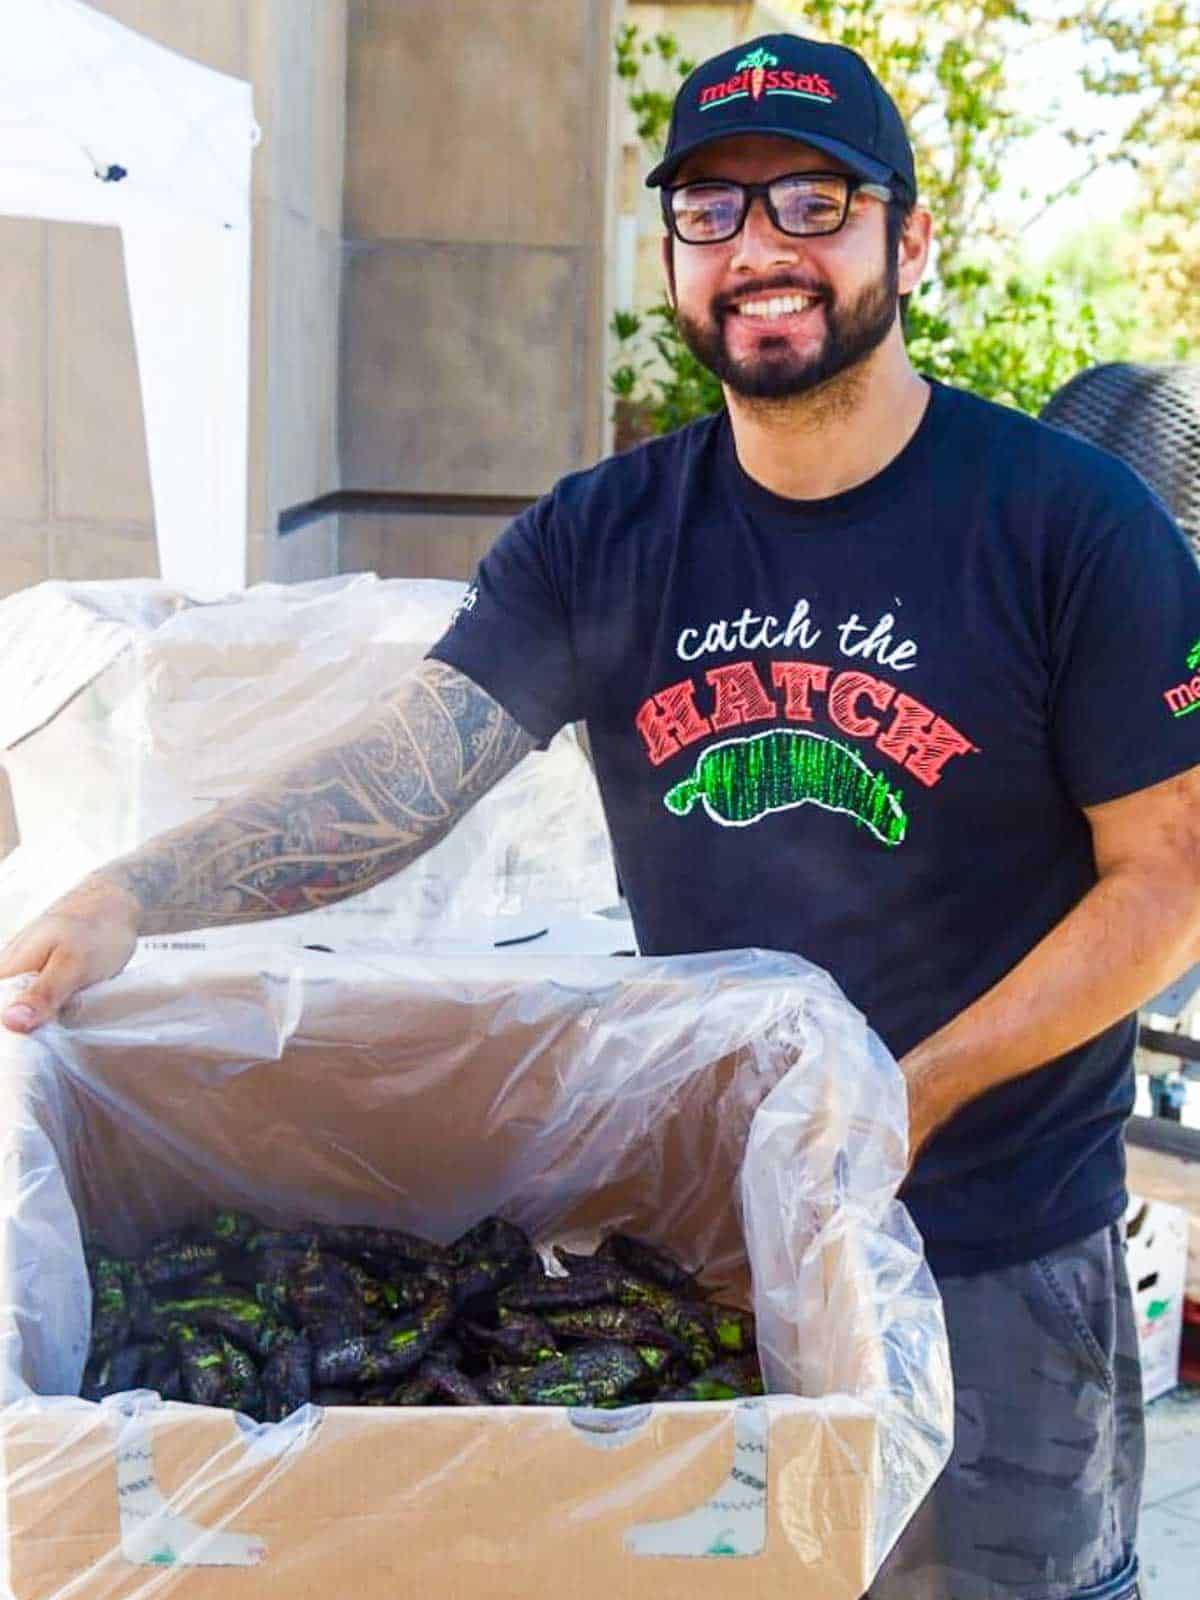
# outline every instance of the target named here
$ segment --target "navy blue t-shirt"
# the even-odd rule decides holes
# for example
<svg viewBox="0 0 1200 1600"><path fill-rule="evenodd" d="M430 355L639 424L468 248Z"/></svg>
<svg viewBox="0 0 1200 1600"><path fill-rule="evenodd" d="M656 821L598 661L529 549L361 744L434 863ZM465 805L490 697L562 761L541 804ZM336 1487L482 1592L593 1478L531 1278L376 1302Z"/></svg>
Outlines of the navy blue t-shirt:
<svg viewBox="0 0 1200 1600"><path fill-rule="evenodd" d="M469 675L540 741L571 720L586 719L619 870L641 948L648 955L746 947L789 949L829 971L898 1058L991 988L1084 896L1097 878L1083 809L1165 780L1200 761L1200 569L1159 500L1116 458L1018 413L936 384L923 421L905 449L872 480L821 502L782 499L743 472L724 412L565 479L505 531L481 564L467 602L431 655ZM1122 1123L1133 1105L1133 1017L1042 1068L975 1099L934 1137L902 1192L938 1272L972 1272L1034 1257L1111 1222L1125 1207Z"/></svg>

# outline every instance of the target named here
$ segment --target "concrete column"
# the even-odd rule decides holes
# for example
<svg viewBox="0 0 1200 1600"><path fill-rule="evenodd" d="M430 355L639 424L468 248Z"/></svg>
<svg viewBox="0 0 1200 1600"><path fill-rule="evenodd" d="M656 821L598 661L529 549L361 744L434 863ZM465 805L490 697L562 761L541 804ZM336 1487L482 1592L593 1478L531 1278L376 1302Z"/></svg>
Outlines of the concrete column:
<svg viewBox="0 0 1200 1600"><path fill-rule="evenodd" d="M241 0L247 11L250 73L255 86L255 107L265 135L256 157L254 193L255 261L250 449L250 578L289 581L325 576L337 571L337 522L331 516L282 538L277 531L280 512L333 493L340 487L337 438L342 195L344 168L347 0Z"/></svg>
<svg viewBox="0 0 1200 1600"><path fill-rule="evenodd" d="M350 0L341 400L341 450L344 487L364 492L536 497L564 473L598 458L606 440L603 359L610 0L457 0L453 6ZM470 516L413 518L399 513L343 517L341 567L466 576L501 520Z"/></svg>

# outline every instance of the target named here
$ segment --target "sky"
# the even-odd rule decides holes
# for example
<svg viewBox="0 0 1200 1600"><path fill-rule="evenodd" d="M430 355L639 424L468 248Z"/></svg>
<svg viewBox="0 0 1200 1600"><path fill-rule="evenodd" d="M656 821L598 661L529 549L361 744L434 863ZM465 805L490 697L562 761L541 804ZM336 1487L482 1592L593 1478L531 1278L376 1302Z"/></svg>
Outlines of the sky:
<svg viewBox="0 0 1200 1600"><path fill-rule="evenodd" d="M1061 129L1112 125L1112 108L1087 95L1078 82L1087 57L1080 40L1064 37L1039 48L1022 73L1022 88L1036 102L1058 104L1057 130L1048 130L1029 141L1011 163L998 201L1009 216L1021 220L1031 217L1038 207L1034 201L1021 197L1025 187L1035 195L1052 193L1072 180L1086 164L1084 153L1068 146ZM1096 173L1076 196L1062 200L1023 235L1033 259L1043 259L1065 237L1092 222L1117 220L1132 201L1136 190L1136 175L1124 165ZM1121 115L1132 118L1132 106Z"/></svg>

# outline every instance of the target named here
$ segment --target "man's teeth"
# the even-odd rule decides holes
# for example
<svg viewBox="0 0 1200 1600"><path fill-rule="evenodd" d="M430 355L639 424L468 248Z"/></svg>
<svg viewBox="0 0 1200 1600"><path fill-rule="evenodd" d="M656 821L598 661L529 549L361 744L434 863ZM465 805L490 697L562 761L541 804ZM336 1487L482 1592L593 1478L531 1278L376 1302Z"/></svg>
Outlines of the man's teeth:
<svg viewBox="0 0 1200 1600"><path fill-rule="evenodd" d="M812 305L817 303L817 298L803 295L788 295L764 300L744 302L737 308L742 315L770 318L802 312Z"/></svg>

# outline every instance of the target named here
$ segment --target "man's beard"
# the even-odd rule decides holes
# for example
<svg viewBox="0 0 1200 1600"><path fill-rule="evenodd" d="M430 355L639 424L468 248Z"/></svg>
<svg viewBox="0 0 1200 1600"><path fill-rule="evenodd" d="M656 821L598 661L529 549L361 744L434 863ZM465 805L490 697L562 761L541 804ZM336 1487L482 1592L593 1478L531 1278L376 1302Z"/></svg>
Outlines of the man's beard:
<svg viewBox="0 0 1200 1600"><path fill-rule="evenodd" d="M702 324L676 308L675 317L681 338L694 357L734 393L746 399L781 399L801 395L825 385L833 378L859 365L882 343L894 324L898 309L898 267L891 260L880 275L845 306L840 305L827 288L809 283L775 282L759 286L749 285L738 291L739 299L755 293L785 294L790 290L819 295L824 309L825 337L819 349L805 353L794 349L786 334L764 340L753 355L736 359L729 354L724 335L725 318L740 314L717 301L708 324Z"/></svg>

